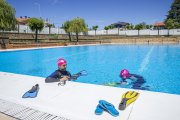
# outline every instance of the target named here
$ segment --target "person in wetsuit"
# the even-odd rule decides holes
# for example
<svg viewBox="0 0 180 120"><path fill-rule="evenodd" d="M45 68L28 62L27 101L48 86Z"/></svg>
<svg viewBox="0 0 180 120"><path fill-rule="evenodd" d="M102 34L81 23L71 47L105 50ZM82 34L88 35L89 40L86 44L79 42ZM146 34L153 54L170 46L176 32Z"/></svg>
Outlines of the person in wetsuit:
<svg viewBox="0 0 180 120"><path fill-rule="evenodd" d="M120 72L120 76L122 80L121 82L122 84L127 83L126 79L129 79L133 81L133 85L132 88L137 89L146 89L143 87L142 86L145 82L144 78L142 76L134 74L129 73L129 71L125 69L124 69Z"/></svg>
<svg viewBox="0 0 180 120"><path fill-rule="evenodd" d="M57 62L58 68L58 69L45 79L46 84L47 83L56 82L64 81L64 82L71 79L69 78L73 78L72 77L69 71L66 70L67 64L66 60L62 58L60 58L60 60L59 58Z"/></svg>

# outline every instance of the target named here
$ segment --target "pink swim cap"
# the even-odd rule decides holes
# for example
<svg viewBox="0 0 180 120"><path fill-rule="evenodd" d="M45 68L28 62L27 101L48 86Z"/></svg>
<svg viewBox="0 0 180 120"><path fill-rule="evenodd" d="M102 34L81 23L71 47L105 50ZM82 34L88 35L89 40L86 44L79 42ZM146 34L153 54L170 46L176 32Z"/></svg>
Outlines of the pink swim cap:
<svg viewBox="0 0 180 120"><path fill-rule="evenodd" d="M66 60L62 58L60 58L59 60L58 58L57 65L60 66L66 64L67 64Z"/></svg>
<svg viewBox="0 0 180 120"><path fill-rule="evenodd" d="M125 69L124 69L120 72L120 76L124 78L127 78L129 75L129 71Z"/></svg>

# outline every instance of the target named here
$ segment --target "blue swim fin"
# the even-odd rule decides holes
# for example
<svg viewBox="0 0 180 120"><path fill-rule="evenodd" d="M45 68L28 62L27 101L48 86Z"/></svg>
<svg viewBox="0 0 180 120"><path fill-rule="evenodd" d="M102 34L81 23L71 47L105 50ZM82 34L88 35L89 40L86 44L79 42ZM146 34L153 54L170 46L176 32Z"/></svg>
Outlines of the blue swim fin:
<svg viewBox="0 0 180 120"><path fill-rule="evenodd" d="M21 97L24 98L28 98L29 96L29 92L27 92Z"/></svg>
<svg viewBox="0 0 180 120"><path fill-rule="evenodd" d="M95 114L97 115L101 115L103 113L104 109L98 104L95 110Z"/></svg>
<svg viewBox="0 0 180 120"><path fill-rule="evenodd" d="M24 98L33 98L37 97L37 96L39 89L39 85L37 84L34 86L21 97Z"/></svg>
<svg viewBox="0 0 180 120"><path fill-rule="evenodd" d="M119 112L116 110L114 105L104 100L100 100L99 103L100 107L104 109L105 111L109 112L112 116L116 117L119 116Z"/></svg>

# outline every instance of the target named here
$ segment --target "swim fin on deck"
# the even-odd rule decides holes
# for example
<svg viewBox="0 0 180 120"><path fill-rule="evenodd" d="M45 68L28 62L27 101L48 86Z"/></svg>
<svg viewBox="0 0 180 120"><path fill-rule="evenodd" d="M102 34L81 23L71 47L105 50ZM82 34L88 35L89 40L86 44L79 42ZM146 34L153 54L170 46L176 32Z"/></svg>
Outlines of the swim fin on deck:
<svg viewBox="0 0 180 120"><path fill-rule="evenodd" d="M129 105L133 102L139 97L140 93L133 91L129 91L127 92L122 95L122 99L119 105L119 110L123 110Z"/></svg>
<svg viewBox="0 0 180 120"><path fill-rule="evenodd" d="M39 89L39 85L37 84L34 86L21 97L24 98L35 98L37 96Z"/></svg>

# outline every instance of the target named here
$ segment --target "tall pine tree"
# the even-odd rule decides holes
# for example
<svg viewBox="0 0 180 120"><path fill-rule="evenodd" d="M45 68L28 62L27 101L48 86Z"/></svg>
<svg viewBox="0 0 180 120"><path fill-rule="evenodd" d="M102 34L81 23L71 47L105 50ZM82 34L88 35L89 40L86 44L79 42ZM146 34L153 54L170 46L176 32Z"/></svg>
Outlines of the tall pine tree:
<svg viewBox="0 0 180 120"><path fill-rule="evenodd" d="M171 8L168 12L167 18L165 21L169 20L168 19L172 19L173 21L178 23L179 25L180 23L180 0L174 0L173 4L172 2Z"/></svg>

